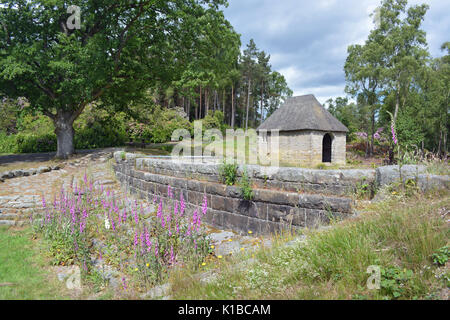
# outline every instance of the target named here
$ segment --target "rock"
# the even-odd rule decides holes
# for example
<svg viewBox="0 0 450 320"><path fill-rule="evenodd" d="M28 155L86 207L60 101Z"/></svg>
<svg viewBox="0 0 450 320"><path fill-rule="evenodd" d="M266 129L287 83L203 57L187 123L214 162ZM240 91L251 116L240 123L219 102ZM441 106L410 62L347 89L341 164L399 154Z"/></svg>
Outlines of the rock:
<svg viewBox="0 0 450 320"><path fill-rule="evenodd" d="M141 298L146 299L155 300L153 299L158 299L162 298L167 297L170 290L170 284L168 283L161 285L153 288L149 291L141 296Z"/></svg>
<svg viewBox="0 0 450 320"><path fill-rule="evenodd" d="M15 221L7 220L0 220L0 225L14 226L15 225Z"/></svg>
<svg viewBox="0 0 450 320"><path fill-rule="evenodd" d="M61 166L59 165L54 165L56 166L52 166L51 169L52 170L53 170L57 171L61 169Z"/></svg>
<svg viewBox="0 0 450 320"><path fill-rule="evenodd" d="M20 177L24 176L24 171L22 170L15 170L14 172L13 170L14 177Z"/></svg>
<svg viewBox="0 0 450 320"><path fill-rule="evenodd" d="M209 236L212 242L216 244L218 244L226 240L231 239L236 236L233 232L225 231L221 231L223 232L215 233L211 233Z"/></svg>
<svg viewBox="0 0 450 320"><path fill-rule="evenodd" d="M37 169L37 173L41 174L43 173L50 172L51 170L51 168L49 167L42 166L44 167L40 167Z"/></svg>
<svg viewBox="0 0 450 320"><path fill-rule="evenodd" d="M6 179L10 179L14 178L14 173L10 171L9 172L5 172L6 176L5 177Z"/></svg>
<svg viewBox="0 0 450 320"><path fill-rule="evenodd" d="M218 276L217 274L210 271L208 272L207 272L200 274L199 279L200 277L200 282L205 283L203 284L208 284L213 282L217 280Z"/></svg>
<svg viewBox="0 0 450 320"><path fill-rule="evenodd" d="M400 172L404 182L409 179L414 179L418 178L418 176L426 171L426 166L406 165L401 167L397 166L388 166L380 167L376 169L376 182L378 186L382 186L391 184L400 180Z"/></svg>
<svg viewBox="0 0 450 320"><path fill-rule="evenodd" d="M2 178L0 178L0 182L3 182L6 181Z"/></svg>

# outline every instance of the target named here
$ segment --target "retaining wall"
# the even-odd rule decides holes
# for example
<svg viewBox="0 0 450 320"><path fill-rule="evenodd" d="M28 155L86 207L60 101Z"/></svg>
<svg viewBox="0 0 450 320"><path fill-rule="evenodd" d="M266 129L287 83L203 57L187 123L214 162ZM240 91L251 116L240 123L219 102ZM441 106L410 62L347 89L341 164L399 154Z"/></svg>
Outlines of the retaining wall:
<svg viewBox="0 0 450 320"><path fill-rule="evenodd" d="M128 153L116 152L114 170L118 179L127 190L151 201L157 196L169 202L173 201L168 195L168 186L171 186L175 199L179 199L182 193L187 211L191 213L202 205L204 194L207 198L209 209L205 219L208 223L219 228L232 229L245 234L250 230L256 234L267 234L290 228L312 228L329 223L330 219L343 218L353 213L353 201L351 195L360 183L382 186L400 177L399 171L392 167L363 170L319 170L295 168L274 168L248 165L247 172L254 188L254 196L252 201L242 200L240 188L233 186L226 186L220 182L219 164L188 161L181 162L168 159L157 159ZM406 166L401 178L416 178L420 187L425 190L449 187L449 176L433 176L425 174L424 170ZM242 175L243 168L238 168L238 175Z"/></svg>

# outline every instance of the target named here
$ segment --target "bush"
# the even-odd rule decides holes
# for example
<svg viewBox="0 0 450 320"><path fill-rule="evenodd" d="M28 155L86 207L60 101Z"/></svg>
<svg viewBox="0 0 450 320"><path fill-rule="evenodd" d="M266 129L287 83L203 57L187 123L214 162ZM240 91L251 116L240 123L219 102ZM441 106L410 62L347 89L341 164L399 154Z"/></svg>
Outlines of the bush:
<svg viewBox="0 0 450 320"><path fill-rule="evenodd" d="M236 163L227 163L225 159L223 163L219 166L219 170L220 180L225 184L229 186L233 186L236 182L237 178L237 174L238 166Z"/></svg>
<svg viewBox="0 0 450 320"><path fill-rule="evenodd" d="M20 133L16 135L16 144L18 153L32 153L47 152L51 152L56 151L57 147L57 139L55 134L48 133L46 134L30 134Z"/></svg>
<svg viewBox="0 0 450 320"><path fill-rule="evenodd" d="M0 153L17 153L16 135L8 135L4 132L0 132Z"/></svg>
<svg viewBox="0 0 450 320"><path fill-rule="evenodd" d="M182 117L178 111L174 109L165 109L160 106L154 106L152 114L145 119L146 123L138 122L132 122L128 128L128 134L131 140L137 142L160 143L164 143L171 140L173 132L177 129L185 129L189 131L192 131L191 125L188 119Z"/></svg>
<svg viewBox="0 0 450 320"><path fill-rule="evenodd" d="M248 176L247 170L244 168L243 174L240 180L240 184L241 194L244 200L251 201L253 198L253 191L250 180Z"/></svg>
<svg viewBox="0 0 450 320"><path fill-rule="evenodd" d="M115 114L107 110L91 107L90 107L79 118L74 125L75 133L75 149L89 149L111 147L124 145L128 138L126 130L127 125L125 115L126 114L120 113Z"/></svg>

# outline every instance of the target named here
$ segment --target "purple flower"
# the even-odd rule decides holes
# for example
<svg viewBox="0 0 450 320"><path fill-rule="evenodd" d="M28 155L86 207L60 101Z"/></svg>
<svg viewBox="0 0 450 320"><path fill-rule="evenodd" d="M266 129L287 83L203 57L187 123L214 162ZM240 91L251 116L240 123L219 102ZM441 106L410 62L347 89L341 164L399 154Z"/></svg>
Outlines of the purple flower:
<svg viewBox="0 0 450 320"><path fill-rule="evenodd" d="M134 246L135 248L138 244L138 238L137 229L135 232L134 242Z"/></svg>
<svg viewBox="0 0 450 320"><path fill-rule="evenodd" d="M185 208L185 204L182 192L180 198L180 213L182 217L184 214Z"/></svg>
<svg viewBox="0 0 450 320"><path fill-rule="evenodd" d="M205 193L204 195L202 207L202 211L203 215L206 215L208 209L207 204L207 198Z"/></svg>

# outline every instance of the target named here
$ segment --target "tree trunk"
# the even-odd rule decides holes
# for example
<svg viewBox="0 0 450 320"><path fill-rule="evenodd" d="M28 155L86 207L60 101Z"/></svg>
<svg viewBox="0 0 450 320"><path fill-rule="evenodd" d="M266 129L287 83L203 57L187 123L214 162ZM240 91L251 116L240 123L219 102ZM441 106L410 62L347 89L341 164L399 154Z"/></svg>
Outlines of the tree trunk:
<svg viewBox="0 0 450 320"><path fill-rule="evenodd" d="M197 117L197 120L201 118L202 106L202 88L200 85L200 95L199 110Z"/></svg>
<svg viewBox="0 0 450 320"><path fill-rule="evenodd" d="M58 114L54 120L55 129L55 133L57 137L57 150L56 157L60 159L66 159L70 156L74 154L75 151L74 146L74 133L72 115L71 113L62 113L58 113Z"/></svg>
<svg viewBox="0 0 450 320"><path fill-rule="evenodd" d="M232 92L231 96L232 100L231 107L231 128L234 129L235 123L235 113L234 96L234 85L232 85Z"/></svg>
<svg viewBox="0 0 450 320"><path fill-rule="evenodd" d="M248 125L249 113L250 101L251 79L249 79L248 84L247 102L246 115L246 121L245 126L246 132L248 129Z"/></svg>
<svg viewBox="0 0 450 320"><path fill-rule="evenodd" d="M371 140L370 138L371 143L369 152L369 156L372 157L374 154L374 144L375 126L375 113L373 109L372 108L371 130Z"/></svg>
<svg viewBox="0 0 450 320"><path fill-rule="evenodd" d="M226 113L226 89L224 89L223 92L223 105L222 105L224 117L226 119L225 115Z"/></svg>
<svg viewBox="0 0 450 320"><path fill-rule="evenodd" d="M207 116L209 112L209 89L205 89L205 111L204 116Z"/></svg>
<svg viewBox="0 0 450 320"><path fill-rule="evenodd" d="M262 82L261 89L261 99L260 103L261 117L261 125L263 122L263 110L264 94L264 82Z"/></svg>

